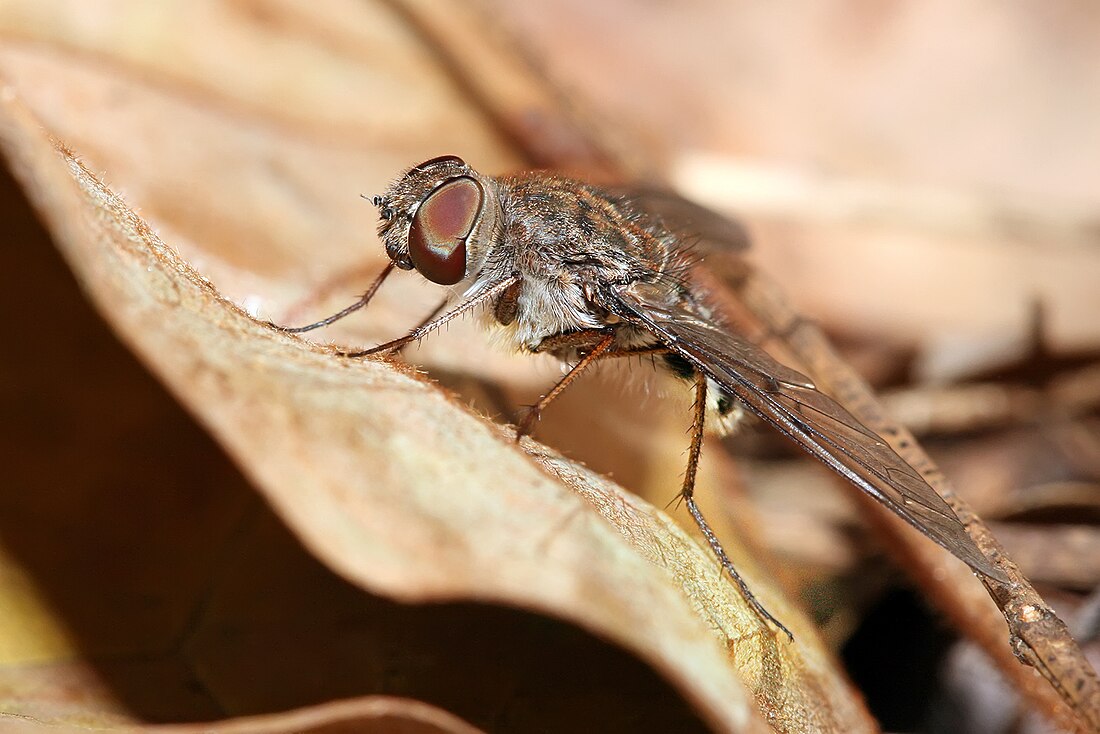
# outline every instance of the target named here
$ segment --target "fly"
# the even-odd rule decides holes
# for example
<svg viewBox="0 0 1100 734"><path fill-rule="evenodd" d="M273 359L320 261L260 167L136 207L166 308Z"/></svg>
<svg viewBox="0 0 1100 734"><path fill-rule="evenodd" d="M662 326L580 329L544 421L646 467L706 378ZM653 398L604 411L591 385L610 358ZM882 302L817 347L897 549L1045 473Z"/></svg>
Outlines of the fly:
<svg viewBox="0 0 1100 734"><path fill-rule="evenodd" d="M540 412L578 376L598 360L650 355L693 385L695 396L689 454L680 497L715 555L759 616L791 637L791 633L760 604L736 570L694 500L694 483L707 420L726 426L743 406L983 575L1005 583L1008 578L981 553L949 506L910 464L833 399L816 389L812 379L782 364L729 328L695 273L748 246L737 225L669 193L657 191L615 192L539 170L500 178L481 175L457 156L441 156L412 167L372 201L380 213L379 235L391 261L359 301L322 321L284 331L301 332L324 326L365 306L394 268L414 270L431 282L450 288L451 310L438 311L404 337L347 356L392 353L468 312L484 312L518 350L552 355L573 366L517 426L517 437L529 433ZM693 219L686 230L678 220Z"/></svg>

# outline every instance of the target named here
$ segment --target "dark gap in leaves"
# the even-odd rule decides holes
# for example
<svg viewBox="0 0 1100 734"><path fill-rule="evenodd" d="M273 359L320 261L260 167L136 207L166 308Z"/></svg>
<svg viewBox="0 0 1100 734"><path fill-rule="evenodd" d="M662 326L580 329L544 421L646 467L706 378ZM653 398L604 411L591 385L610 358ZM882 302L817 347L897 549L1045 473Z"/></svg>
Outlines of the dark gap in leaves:
<svg viewBox="0 0 1100 734"><path fill-rule="evenodd" d="M863 693L870 710L885 730L895 732L922 732L929 715L927 705L937 686L937 677L942 658L954 637L910 589L895 588L883 596L865 615L861 623L842 650L842 658L855 684Z"/></svg>

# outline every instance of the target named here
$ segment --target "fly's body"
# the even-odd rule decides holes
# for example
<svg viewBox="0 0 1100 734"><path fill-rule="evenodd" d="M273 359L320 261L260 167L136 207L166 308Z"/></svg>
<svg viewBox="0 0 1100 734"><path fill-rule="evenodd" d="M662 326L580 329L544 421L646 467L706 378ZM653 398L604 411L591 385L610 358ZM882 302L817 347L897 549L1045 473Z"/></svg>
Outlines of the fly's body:
<svg viewBox="0 0 1100 734"><path fill-rule="evenodd" d="M517 436L528 432L535 418L576 376L598 360L644 354L660 360L677 375L695 383L696 403L688 465L680 496L714 552L760 616L786 631L752 596L693 501L694 479L705 423L726 429L743 406L982 574L1003 582L1007 578L979 550L949 507L915 469L832 398L817 390L810 378L782 364L728 328L710 303L699 270L715 271L746 247L745 235L734 223L664 191L609 191L541 171L500 178L481 175L456 156L442 156L411 168L374 201L381 215L379 233L391 263L359 303L323 321L290 331L303 331L330 323L365 305L393 268L414 269L431 281L450 288L454 307L398 339L352 356L395 351L464 313L482 311L516 349L553 355L574 366L517 428Z"/></svg>
<svg viewBox="0 0 1100 734"><path fill-rule="evenodd" d="M611 351L633 353L658 350L662 342L653 334L604 307L616 290L648 285L653 293L662 292L667 306L685 305L705 318L714 319L703 292L688 278L695 259L689 238L675 235L656 217L626 195L619 195L539 170L496 180L465 169L485 195L475 229L487 233L489 246L473 250L483 261L452 288L452 299L468 297L513 275L519 279L488 311L488 320L504 330L507 341L515 350L548 353L568 363L577 361L584 348L595 344L562 337L587 331L613 334ZM707 423L716 433L727 434L736 423L738 404L712 380ZM407 245L398 240L404 230L384 218L379 231L399 268L406 261ZM465 167L445 158L436 166L418 170L436 172L430 186L439 187ZM662 356L674 373L690 380L694 370L676 354ZM381 197L383 209L405 196L398 181L394 195Z"/></svg>

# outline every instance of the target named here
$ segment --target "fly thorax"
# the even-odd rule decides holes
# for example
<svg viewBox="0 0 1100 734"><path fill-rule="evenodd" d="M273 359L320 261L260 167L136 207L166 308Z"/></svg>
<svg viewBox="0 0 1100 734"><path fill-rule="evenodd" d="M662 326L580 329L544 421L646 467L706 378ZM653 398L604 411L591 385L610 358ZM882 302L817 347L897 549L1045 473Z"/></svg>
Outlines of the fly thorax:
<svg viewBox="0 0 1100 734"><path fill-rule="evenodd" d="M554 277L546 278L528 276L523 281L517 304L516 315L513 322L504 327L513 346L518 349L533 350L547 337L578 330L596 328L603 325L591 309L581 288L568 272L561 272Z"/></svg>

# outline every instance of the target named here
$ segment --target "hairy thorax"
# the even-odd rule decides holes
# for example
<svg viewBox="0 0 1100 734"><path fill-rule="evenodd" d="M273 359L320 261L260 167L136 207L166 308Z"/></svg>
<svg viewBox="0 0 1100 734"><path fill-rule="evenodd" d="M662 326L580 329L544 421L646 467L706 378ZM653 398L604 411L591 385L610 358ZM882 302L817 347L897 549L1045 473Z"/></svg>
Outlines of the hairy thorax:
<svg viewBox="0 0 1100 734"><path fill-rule="evenodd" d="M504 326L507 339L518 349L537 350L545 339L566 333L610 326L620 329L619 321L594 304L594 288L622 287L648 274L628 265L639 262L638 250L655 247L650 233L636 226L627 213L617 208L615 201L597 189L585 187L556 187L531 177L510 182L509 218L504 222L505 242L522 243L500 255L522 278ZM632 340L635 330L622 325L622 340Z"/></svg>

